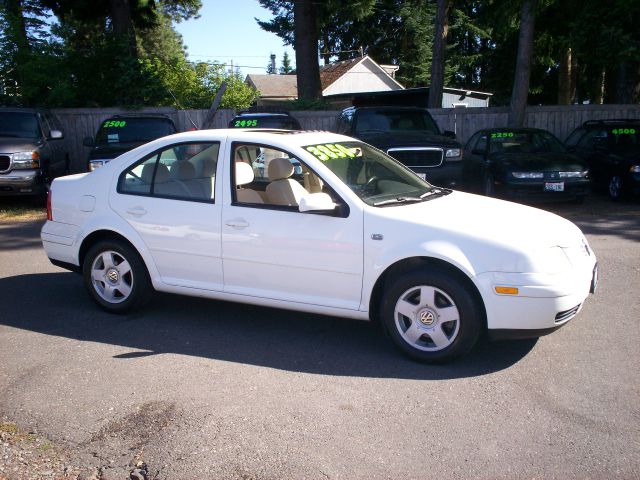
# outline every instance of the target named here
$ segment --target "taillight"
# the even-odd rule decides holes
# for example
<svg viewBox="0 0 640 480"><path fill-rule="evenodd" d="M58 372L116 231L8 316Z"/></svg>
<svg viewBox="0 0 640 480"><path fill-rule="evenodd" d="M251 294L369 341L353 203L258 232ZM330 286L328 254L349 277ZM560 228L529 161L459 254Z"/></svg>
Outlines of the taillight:
<svg viewBox="0 0 640 480"><path fill-rule="evenodd" d="M47 193L47 201L46 205L47 209L47 220L51 221L53 220L52 215L52 191L50 188Z"/></svg>

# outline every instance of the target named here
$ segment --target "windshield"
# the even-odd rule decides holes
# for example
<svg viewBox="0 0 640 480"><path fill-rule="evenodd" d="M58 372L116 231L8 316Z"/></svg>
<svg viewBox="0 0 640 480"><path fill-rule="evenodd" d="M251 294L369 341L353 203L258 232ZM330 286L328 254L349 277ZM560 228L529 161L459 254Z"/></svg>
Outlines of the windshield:
<svg viewBox="0 0 640 480"><path fill-rule="evenodd" d="M444 191L432 186L395 160L382 152L364 143L355 142L327 143L302 147L320 160L354 192L366 203L374 206L415 201L422 201L432 194Z"/></svg>
<svg viewBox="0 0 640 480"><path fill-rule="evenodd" d="M230 128L272 128L294 130L299 130L299 126L295 120L291 118L283 116L274 116L270 117L262 117L246 118L240 117L231 121L229 125Z"/></svg>
<svg viewBox="0 0 640 480"><path fill-rule="evenodd" d="M520 132L503 131L499 132L492 132L490 135L490 142L489 153L542 153L546 152L565 153L566 151L563 145L551 134L547 132Z"/></svg>
<svg viewBox="0 0 640 480"><path fill-rule="evenodd" d="M177 133L171 121L167 119L143 118L117 118L112 120L108 120L103 123L98 132L96 138L96 144L101 145L124 143L144 143L170 134Z"/></svg>
<svg viewBox="0 0 640 480"><path fill-rule="evenodd" d="M16 112L4 112L0 114L0 137L9 137L30 139L34 139L40 137L40 133L36 116L34 113Z"/></svg>
<svg viewBox="0 0 640 480"><path fill-rule="evenodd" d="M427 132L440 135L440 131L432 118L428 112L420 110L392 110L363 110L358 113L355 132L360 134L373 133Z"/></svg>

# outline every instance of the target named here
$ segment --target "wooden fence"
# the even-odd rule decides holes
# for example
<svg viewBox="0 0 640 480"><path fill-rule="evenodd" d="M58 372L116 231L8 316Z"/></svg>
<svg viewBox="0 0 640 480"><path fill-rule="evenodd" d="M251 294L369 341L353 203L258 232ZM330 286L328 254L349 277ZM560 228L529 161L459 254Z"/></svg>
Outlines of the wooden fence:
<svg viewBox="0 0 640 480"><path fill-rule="evenodd" d="M93 137L102 121L111 115L127 113L161 113L172 119L179 131L186 131L193 128L192 121L196 126L201 127L208 110L179 110L172 108L147 108L135 111L113 108L102 109L57 109L53 111L61 121L63 130L72 162L72 169L77 172L85 170L90 148L82 146L83 138L89 136ZM578 126L587 120L619 118L640 118L640 105L574 105L570 106L540 106L528 107L525 118L526 126L549 130L562 141ZM478 129L506 126L508 119L508 109L503 107L481 108L435 109L430 111L441 129L455 131L459 141L465 142ZM304 129L336 131L338 111L297 111L292 113L300 122ZM215 115L213 128L225 128L236 113L232 110L219 110Z"/></svg>

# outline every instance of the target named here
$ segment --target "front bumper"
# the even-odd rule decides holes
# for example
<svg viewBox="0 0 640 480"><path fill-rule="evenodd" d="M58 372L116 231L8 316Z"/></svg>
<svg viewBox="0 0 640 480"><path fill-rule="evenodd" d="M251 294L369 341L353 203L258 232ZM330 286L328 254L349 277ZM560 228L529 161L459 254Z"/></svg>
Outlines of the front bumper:
<svg viewBox="0 0 640 480"><path fill-rule="evenodd" d="M40 170L34 169L32 170L13 170L8 173L0 174L0 196L33 195L40 195L46 193L46 187L43 176Z"/></svg>
<svg viewBox="0 0 640 480"><path fill-rule="evenodd" d="M532 274L487 272L476 277L485 305L487 316L487 324L490 338L532 338L551 333L567 323L579 313L590 293L594 291L597 284L597 269L595 256L591 254L569 271L558 274ZM497 286L517 287L518 295L505 295L494 292Z"/></svg>
<svg viewBox="0 0 640 480"><path fill-rule="evenodd" d="M531 199L550 200L563 200L569 198L580 198L585 196L590 193L591 189L590 181L587 179L577 179L525 180L508 179L510 180L496 181L494 185L496 196L514 199L526 197ZM549 189L552 184L561 185L562 190L556 191Z"/></svg>
<svg viewBox="0 0 640 480"><path fill-rule="evenodd" d="M426 181L437 186L458 189L462 180L462 171L463 161L449 161L445 160L442 164L436 167L410 167L416 174L425 176Z"/></svg>

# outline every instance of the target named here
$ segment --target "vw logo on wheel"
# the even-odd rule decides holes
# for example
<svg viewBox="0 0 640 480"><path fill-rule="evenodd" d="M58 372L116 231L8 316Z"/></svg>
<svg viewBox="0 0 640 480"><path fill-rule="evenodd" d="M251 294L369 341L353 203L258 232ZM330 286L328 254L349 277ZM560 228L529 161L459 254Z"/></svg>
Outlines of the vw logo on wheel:
<svg viewBox="0 0 640 480"><path fill-rule="evenodd" d="M435 317L433 313L429 311L422 311L420 314L420 322L426 326L431 326L433 325L435 321Z"/></svg>
<svg viewBox="0 0 640 480"><path fill-rule="evenodd" d="M112 282L115 283L118 281L119 277L119 275L117 271L115 270L110 270L107 274L108 279Z"/></svg>

